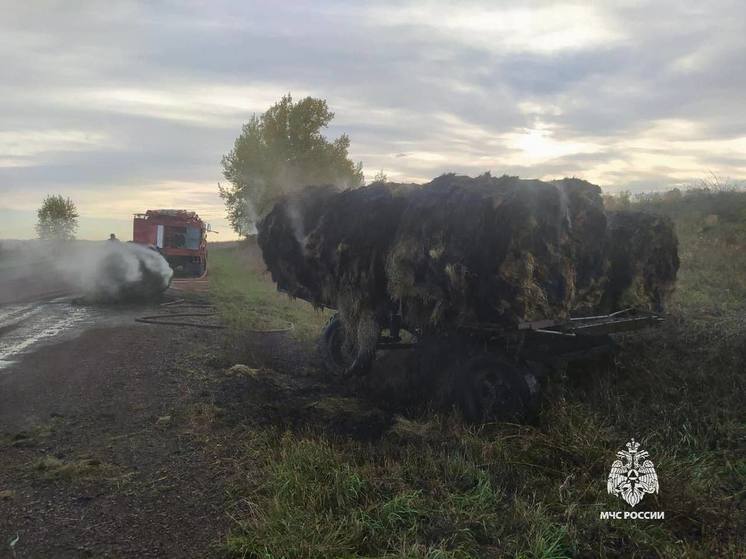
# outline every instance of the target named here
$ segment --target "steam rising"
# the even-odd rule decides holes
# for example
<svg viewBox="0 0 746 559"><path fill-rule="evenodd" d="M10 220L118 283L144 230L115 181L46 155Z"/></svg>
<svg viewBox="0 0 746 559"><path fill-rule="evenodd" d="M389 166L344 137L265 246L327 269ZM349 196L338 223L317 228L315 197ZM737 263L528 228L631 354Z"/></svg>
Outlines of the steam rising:
<svg viewBox="0 0 746 559"><path fill-rule="evenodd" d="M103 303L146 299L157 295L168 287L173 273L167 262L158 252L137 244L106 241L102 242L49 243L38 241L18 242L14 247L0 246L0 303L18 301L65 290L81 295L84 301Z"/></svg>
<svg viewBox="0 0 746 559"><path fill-rule="evenodd" d="M76 285L81 286L87 299L101 302L150 298L164 291L169 285L173 272L165 259L156 251L134 243L106 242L84 261L87 267L77 270Z"/></svg>

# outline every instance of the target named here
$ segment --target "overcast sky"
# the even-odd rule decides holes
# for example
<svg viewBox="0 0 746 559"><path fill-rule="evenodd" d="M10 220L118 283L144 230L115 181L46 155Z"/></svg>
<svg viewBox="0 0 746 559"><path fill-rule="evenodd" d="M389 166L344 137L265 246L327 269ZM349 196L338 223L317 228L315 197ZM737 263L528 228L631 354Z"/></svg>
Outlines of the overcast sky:
<svg viewBox="0 0 746 559"><path fill-rule="evenodd" d="M736 1L525 2L415 2L370 3L342 2L78 2L0 1L0 238L32 238L35 210L46 193L69 195L80 208L80 238L104 238L112 230L124 239L131 239L131 214L158 206L194 209L221 231L220 240L231 238L217 190L221 175L220 160L253 112L262 112L287 92L325 98L336 115L327 135L350 134L352 159L363 162L368 178L383 168L391 180L425 181L446 171L474 174L488 171L532 177L580 176L609 189L650 190L691 183L712 175L735 180L746 179L746 2Z"/></svg>

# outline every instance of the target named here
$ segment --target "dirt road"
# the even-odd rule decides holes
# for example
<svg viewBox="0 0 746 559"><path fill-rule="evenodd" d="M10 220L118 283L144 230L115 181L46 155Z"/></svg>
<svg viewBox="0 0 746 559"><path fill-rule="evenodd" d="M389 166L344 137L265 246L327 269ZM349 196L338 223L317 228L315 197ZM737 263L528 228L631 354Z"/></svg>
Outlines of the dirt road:
<svg viewBox="0 0 746 559"><path fill-rule="evenodd" d="M211 371L213 366L208 362L220 345L219 331L163 326L136 325L131 320L128 325L89 329L77 337L40 347L0 371L0 557L203 557L226 530L227 519L223 513L224 488L211 471L215 458L194 433L194 411L210 407L211 395L192 371Z"/></svg>
<svg viewBox="0 0 746 559"><path fill-rule="evenodd" d="M177 294L186 293L206 294L209 290L209 278L207 274L198 278L174 278L171 283L171 291Z"/></svg>
<svg viewBox="0 0 746 559"><path fill-rule="evenodd" d="M232 477L252 475L244 469L234 472L234 452L251 425L288 427L316 425L325 430L363 438L380 433L389 424L390 415L347 398L341 386L318 377L312 350L283 333L236 338L221 330L134 323L132 316L165 312L162 305L146 308L107 310L90 309L106 327L95 327L95 321L79 322L74 335L47 338L15 355L0 372L0 558L167 557L214 557L230 527L228 495ZM234 363L248 363L250 375L228 371ZM19 335L19 328L33 329L33 321L5 333ZM184 291L168 293L171 298L185 297ZM237 437L232 427L240 424L243 435Z"/></svg>

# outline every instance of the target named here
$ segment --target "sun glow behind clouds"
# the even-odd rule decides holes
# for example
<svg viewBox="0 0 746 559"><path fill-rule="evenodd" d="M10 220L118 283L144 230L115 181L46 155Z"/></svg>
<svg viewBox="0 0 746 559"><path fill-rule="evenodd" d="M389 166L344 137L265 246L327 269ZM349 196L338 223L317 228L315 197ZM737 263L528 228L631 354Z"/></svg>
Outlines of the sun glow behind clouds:
<svg viewBox="0 0 746 559"><path fill-rule="evenodd" d="M539 127L519 132L508 133L502 136L507 146L516 151L509 158L509 163L519 165L528 165L570 155L582 153L594 153L599 150L599 146L592 143L587 143L571 141L561 141L554 139L551 130Z"/></svg>

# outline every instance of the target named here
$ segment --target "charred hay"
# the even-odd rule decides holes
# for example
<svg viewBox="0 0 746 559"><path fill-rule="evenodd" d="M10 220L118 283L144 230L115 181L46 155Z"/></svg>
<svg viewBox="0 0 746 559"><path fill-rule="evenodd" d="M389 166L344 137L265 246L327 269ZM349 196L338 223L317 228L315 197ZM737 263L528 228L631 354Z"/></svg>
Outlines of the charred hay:
<svg viewBox="0 0 746 559"><path fill-rule="evenodd" d="M341 300L349 300L362 309L374 309L388 301L385 272L385 261L401 215L406 206L411 186L378 183L367 187L340 192L330 186L311 187L284 199L264 218L259 227L258 241L266 264L279 288L292 296L308 300L320 306L337 308Z"/></svg>
<svg viewBox="0 0 746 559"><path fill-rule="evenodd" d="M306 238L318 225L332 200L339 192L334 186L310 186L280 200L259 224L257 241L262 251L263 259L278 289L291 296L310 301L319 306L336 306L336 301L331 297L325 297L323 286L328 279L323 277L306 246Z"/></svg>
<svg viewBox="0 0 746 559"><path fill-rule="evenodd" d="M421 326L483 322L514 324L520 320L566 317L578 302L593 306L600 299L605 272L604 241L606 223L599 187L572 178L550 183L504 176L496 179L487 174L473 179L452 175L441 176L414 193L399 225L399 230L387 263L388 288L392 298L402 302L405 323Z"/></svg>
<svg viewBox="0 0 746 559"><path fill-rule="evenodd" d="M628 307L658 312L663 310L666 300L673 291L679 265L678 242L671 219L665 216L637 211L608 212L607 254L610 261L607 286L599 309L607 313Z"/></svg>
<svg viewBox="0 0 746 559"><path fill-rule="evenodd" d="M343 322L350 326L359 348L374 345L380 325L391 311L401 311L406 327L424 330L437 330L467 323L498 323L511 326L522 320L555 318L613 309L634 299L648 309L658 305L670 292L678 265L675 237L670 222L660 218L611 215L609 226L598 186L575 178L549 182L485 175L474 178L446 174L422 186L386 183L340 192L329 186L310 187L281 200L259 225L258 241L267 265L279 289L315 304L339 309Z"/></svg>

